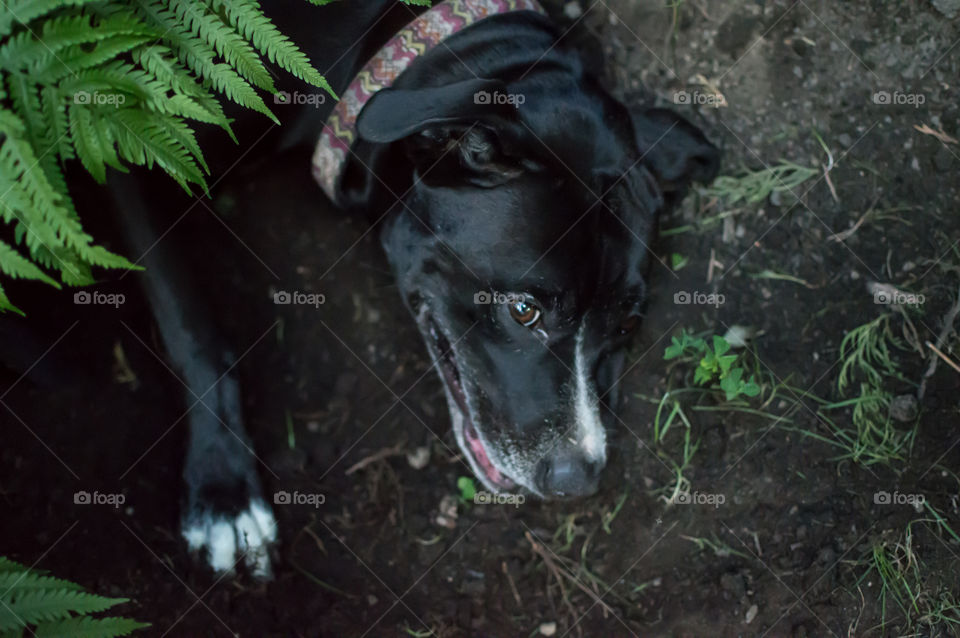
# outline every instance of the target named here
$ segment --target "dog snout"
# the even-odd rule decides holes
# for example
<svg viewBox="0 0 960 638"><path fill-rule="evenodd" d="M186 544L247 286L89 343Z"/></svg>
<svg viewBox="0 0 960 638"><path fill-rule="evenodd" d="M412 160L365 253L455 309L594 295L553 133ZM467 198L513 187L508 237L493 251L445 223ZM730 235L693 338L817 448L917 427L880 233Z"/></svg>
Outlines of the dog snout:
<svg viewBox="0 0 960 638"><path fill-rule="evenodd" d="M589 460L584 453L571 449L565 449L543 459L537 464L536 481L537 487L546 498L566 498L590 496L598 490L599 477L602 466L599 462Z"/></svg>

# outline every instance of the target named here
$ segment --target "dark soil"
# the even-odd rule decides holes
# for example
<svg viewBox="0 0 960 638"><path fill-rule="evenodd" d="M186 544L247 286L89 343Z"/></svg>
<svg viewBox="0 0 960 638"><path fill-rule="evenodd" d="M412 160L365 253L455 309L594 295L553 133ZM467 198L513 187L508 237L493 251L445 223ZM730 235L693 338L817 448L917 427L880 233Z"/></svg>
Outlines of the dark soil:
<svg viewBox="0 0 960 638"><path fill-rule="evenodd" d="M177 533L180 465L185 441L183 387L169 370L134 276L107 275L98 289L127 295L120 308L75 306L70 293L26 292L16 298L32 315L37 354L50 350L27 379L4 371L0 407L0 553L106 594L130 597L121 613L154 623L143 635L198 636L520 636L549 635L618 636L789 636L960 635L957 630L910 627L890 602L884 629L878 577L868 571L871 548L925 515L907 506L876 505L874 492L922 493L952 527L960 531L960 375L942 363L927 384L911 453L891 466L837 462L838 449L798 430L831 436L808 401L792 414L794 431L739 413L691 412L698 449L685 473L695 491L726 496L722 506L668 505L659 497L673 480L667 458L679 458L680 439L654 450L651 429L657 406L637 395L657 397L681 382L681 371L662 360L663 349L680 327L723 334L732 325L750 326L759 333L752 343L765 374L834 399L839 345L846 332L889 309L875 304L865 282L878 280L927 295L916 323L921 340L935 341L960 281L959 146L916 130L924 125L958 139L960 30L947 2L689 2L675 10L653 1L599 0L575 24L572 35L603 52L609 86L627 101L655 100L696 120L723 149L725 176L786 160L819 168L828 161L815 131L834 155L829 180L816 176L794 190L731 213L723 224L696 223L725 211L723 204L695 194L661 223L661 229L694 228L662 237L655 249L667 264L673 252L690 259L678 272L654 262L647 319L640 331L600 495L575 504L460 505L453 529L437 523L437 515L462 474L443 396L413 323L404 310L373 232L325 207L302 154L262 159L231 172L210 207L196 206L165 241L185 240L198 277L239 355L247 421L268 495L279 490L324 494L321 506L276 506L281 538L275 580L262 585L243 577L216 579L192 561ZM914 527L913 546L930 589L960 595L960 544L927 522ZM727 106L673 104L678 91L710 93L695 78L699 74L723 93ZM320 308L273 305L274 290L321 291L327 300ZM722 292L726 302L718 307L674 304L677 291ZM124 494L121 508L73 504L78 490ZM927 358L907 349L896 354L908 379L920 380ZM921 105L875 103L879 91L924 97ZM871 208L890 215L870 218L842 243L827 238L854 225ZM429 463L414 470L404 453L429 448ZM397 451L348 474L353 464L390 448ZM955 337L944 346L947 356L960 361L960 343ZM561 24L574 24L560 6L552 6ZM797 280L756 277L768 270Z"/></svg>

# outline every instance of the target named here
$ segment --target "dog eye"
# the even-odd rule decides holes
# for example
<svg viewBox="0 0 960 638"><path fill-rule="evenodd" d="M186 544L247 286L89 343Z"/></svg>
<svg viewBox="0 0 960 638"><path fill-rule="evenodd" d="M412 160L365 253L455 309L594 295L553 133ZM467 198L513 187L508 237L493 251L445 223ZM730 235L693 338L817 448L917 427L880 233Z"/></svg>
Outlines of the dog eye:
<svg viewBox="0 0 960 638"><path fill-rule="evenodd" d="M511 317L520 324L529 328L534 328L539 322L542 314L540 308L533 304L526 301L520 301L510 305L509 310Z"/></svg>
<svg viewBox="0 0 960 638"><path fill-rule="evenodd" d="M626 335L634 331L639 324L639 315L630 315L619 323L619 331L621 335Z"/></svg>

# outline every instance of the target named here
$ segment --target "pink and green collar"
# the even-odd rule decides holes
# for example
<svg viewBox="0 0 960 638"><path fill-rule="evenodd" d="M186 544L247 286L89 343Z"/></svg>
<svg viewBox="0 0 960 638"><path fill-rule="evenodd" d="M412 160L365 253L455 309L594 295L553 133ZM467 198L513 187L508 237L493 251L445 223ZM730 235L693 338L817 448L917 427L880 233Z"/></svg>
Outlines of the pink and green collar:
<svg viewBox="0 0 960 638"><path fill-rule="evenodd" d="M444 0L416 18L392 38L368 61L346 89L328 118L316 146L312 160L312 174L330 199L337 203L337 188L352 145L356 140L356 121L363 107L377 91L390 86L416 59L455 33L487 17L515 11L531 11L545 13L536 0Z"/></svg>

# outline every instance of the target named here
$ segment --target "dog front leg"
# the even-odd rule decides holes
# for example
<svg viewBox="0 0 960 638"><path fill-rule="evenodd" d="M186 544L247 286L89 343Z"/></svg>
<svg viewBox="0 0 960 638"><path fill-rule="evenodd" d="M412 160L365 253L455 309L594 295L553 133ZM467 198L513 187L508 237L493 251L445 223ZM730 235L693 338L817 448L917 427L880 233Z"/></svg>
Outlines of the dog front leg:
<svg viewBox="0 0 960 638"><path fill-rule="evenodd" d="M240 388L235 369L235 358L222 344L211 316L173 249L172 237L161 239L152 224L165 213L157 203L172 199L155 192L145 197L143 186L129 176L113 176L110 185L131 253L147 269L140 276L171 367L184 384L189 432L184 471L186 490L181 516L181 529L190 549L202 555L211 568L218 572L232 571L242 561L256 577L267 578L272 574L269 551L277 532L274 516L263 498L252 445L244 430Z"/></svg>

